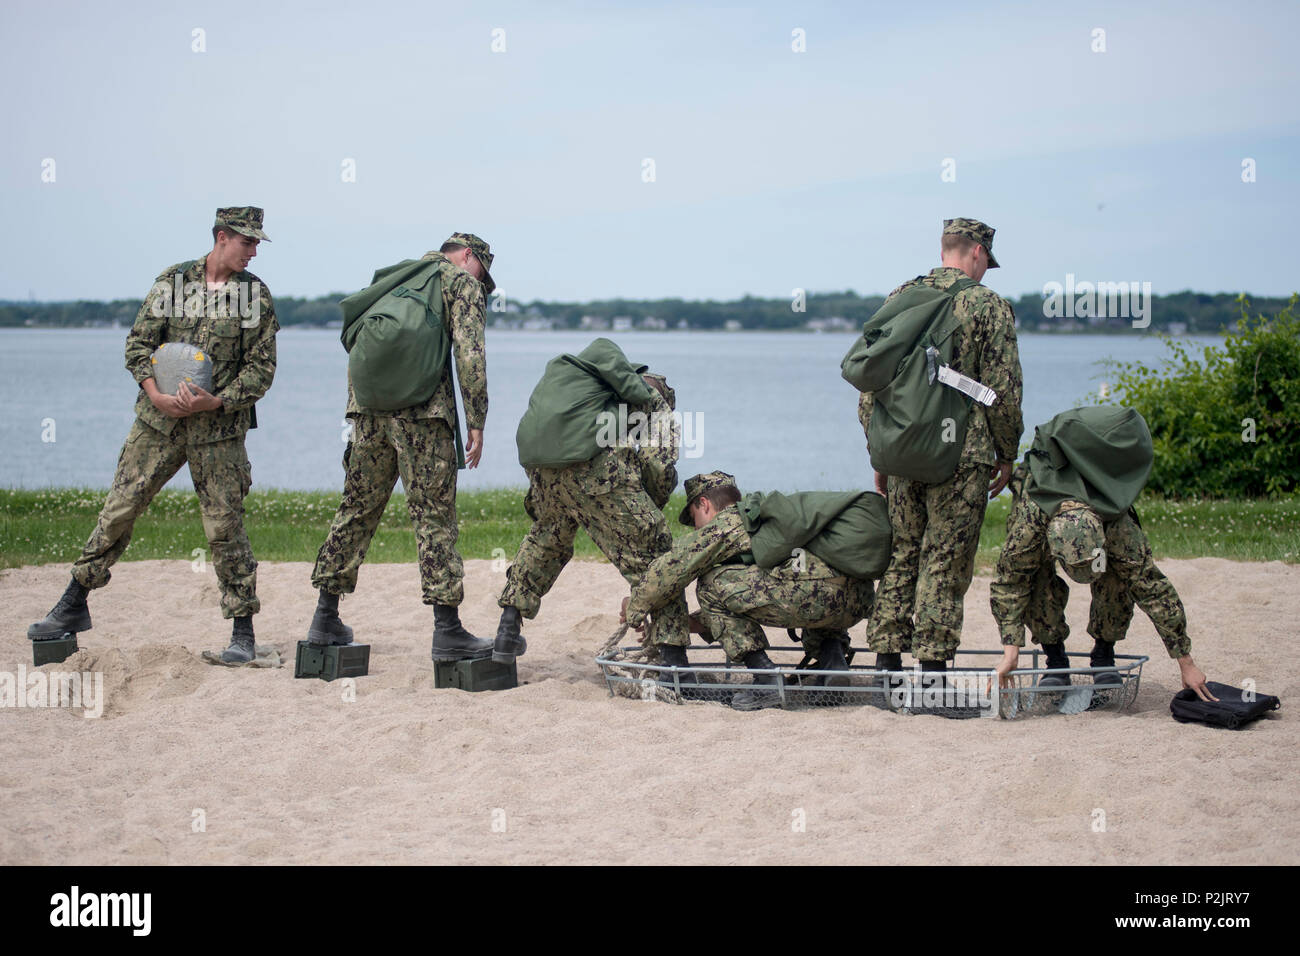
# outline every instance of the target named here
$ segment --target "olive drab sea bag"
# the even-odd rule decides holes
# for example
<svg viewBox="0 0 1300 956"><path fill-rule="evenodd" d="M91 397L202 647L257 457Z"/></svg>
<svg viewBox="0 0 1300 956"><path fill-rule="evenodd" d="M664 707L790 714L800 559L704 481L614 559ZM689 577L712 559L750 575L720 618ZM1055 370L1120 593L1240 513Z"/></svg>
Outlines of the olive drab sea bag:
<svg viewBox="0 0 1300 956"><path fill-rule="evenodd" d="M920 283L898 294L865 322L862 336L853 343L841 363L842 377L857 388L874 396L867 438L871 464L878 473L929 483L939 483L953 476L962 452L972 399L939 381L938 370L951 364L954 346L953 335L960 323L954 314L954 296L977 283L966 276L944 290Z"/></svg>
<svg viewBox="0 0 1300 956"><path fill-rule="evenodd" d="M840 573L864 580L878 580L888 567L892 548L892 530L885 498L873 492L802 492L789 494L753 492L742 498L738 508L744 528L751 536L751 554L757 567L773 568L790 559L796 549L804 549Z"/></svg>
<svg viewBox="0 0 1300 956"><path fill-rule="evenodd" d="M441 267L437 260L406 260L375 272L370 286L340 301L344 317L341 340L348 353L349 376L357 404L366 410L391 411L423 403L433 395L449 362L450 342L443 320Z"/></svg>

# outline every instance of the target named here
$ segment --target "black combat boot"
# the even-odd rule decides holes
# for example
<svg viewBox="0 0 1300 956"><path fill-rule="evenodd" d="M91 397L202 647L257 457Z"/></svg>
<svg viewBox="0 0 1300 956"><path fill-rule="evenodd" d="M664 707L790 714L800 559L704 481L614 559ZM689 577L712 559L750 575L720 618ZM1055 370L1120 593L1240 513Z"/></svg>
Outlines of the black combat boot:
<svg viewBox="0 0 1300 956"><path fill-rule="evenodd" d="M1046 669L1068 669L1070 665L1063 641L1055 644L1046 644L1042 645L1046 658ZM1069 674L1049 674L1041 677L1038 682L1039 687L1069 687L1072 681Z"/></svg>
<svg viewBox="0 0 1300 956"><path fill-rule="evenodd" d="M28 638L35 641L59 639L66 633L75 634L92 629L92 623L86 600L89 590L73 578L56 604L44 619L29 626L27 633Z"/></svg>
<svg viewBox="0 0 1300 956"><path fill-rule="evenodd" d="M887 693L890 689L890 678L883 672L896 672L903 671L902 652L882 652L877 653L873 669L877 672L882 672L869 678L868 686L883 688Z"/></svg>
<svg viewBox="0 0 1300 956"><path fill-rule="evenodd" d="M664 666L673 667L687 667L688 663L686 648L676 645L660 644L656 645L661 657L661 662Z"/></svg>
<svg viewBox="0 0 1300 956"><path fill-rule="evenodd" d="M447 661L470 660L485 658L492 652L493 643L485 639L478 639L464 628L459 619L457 607L443 604L434 604L435 627L432 638L431 653L433 661Z"/></svg>
<svg viewBox="0 0 1300 956"><path fill-rule="evenodd" d="M1100 639L1096 639L1090 655L1090 666L1094 668L1113 668L1115 665L1114 644ZM1093 675L1094 685L1119 685L1124 682L1116 670L1111 670Z"/></svg>
<svg viewBox="0 0 1300 956"><path fill-rule="evenodd" d="M903 671L902 652L886 652L884 653L877 653L874 665L874 670L879 671Z"/></svg>
<svg viewBox="0 0 1300 956"><path fill-rule="evenodd" d="M255 640L251 616L236 617L233 624L231 645L221 653L221 660L228 663L245 663L253 661L255 654Z"/></svg>
<svg viewBox="0 0 1300 956"><path fill-rule="evenodd" d="M774 674L754 675L751 688L737 692L732 699L731 705L735 710L750 711L781 706L781 698L778 691L761 685L776 685L780 678ZM759 649L744 655L744 663L748 668L756 670L773 670L777 666L769 659L764 650Z"/></svg>
<svg viewBox="0 0 1300 956"><path fill-rule="evenodd" d="M526 649L526 639L520 634L521 616L519 609L509 605L503 609L494 643L492 647L492 659L497 662L508 664L514 662L515 658L524 654Z"/></svg>
<svg viewBox="0 0 1300 956"><path fill-rule="evenodd" d="M849 665L845 655L845 649L849 643L849 636L846 630L827 630L822 632L822 641L816 659L816 667L820 670L836 672L823 678L822 686L833 687L842 687L850 685Z"/></svg>
<svg viewBox="0 0 1300 956"><path fill-rule="evenodd" d="M948 662L944 660L920 660L922 674L920 688L922 692L929 690L938 691L946 690L948 686L947 681Z"/></svg>
<svg viewBox="0 0 1300 956"><path fill-rule="evenodd" d="M315 612L308 631L308 641L315 645L345 645L353 642L353 629L342 622L338 613L338 606L340 595L330 593L322 588Z"/></svg>
<svg viewBox="0 0 1300 956"><path fill-rule="evenodd" d="M660 654L660 663L666 667L687 668L689 664L686 648L677 645L657 644L656 646ZM666 671L659 671L656 675L659 681L669 688L682 685L695 684L699 682L699 676L693 671L684 670L677 673L677 685L674 684L673 673ZM697 688L681 686L680 693L683 699L694 700L706 699L705 692Z"/></svg>

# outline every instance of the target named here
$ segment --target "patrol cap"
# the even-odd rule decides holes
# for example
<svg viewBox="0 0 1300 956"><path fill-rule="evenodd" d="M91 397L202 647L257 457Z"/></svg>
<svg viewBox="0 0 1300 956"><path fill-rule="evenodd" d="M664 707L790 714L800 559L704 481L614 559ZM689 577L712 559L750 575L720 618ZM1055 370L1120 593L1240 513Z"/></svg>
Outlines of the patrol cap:
<svg viewBox="0 0 1300 956"><path fill-rule="evenodd" d="M679 515L679 523L692 527L694 523L690 515L690 506L704 493L715 489L727 487L736 488L734 476L720 471L716 471L706 474L698 474L685 480L685 491L687 503Z"/></svg>
<svg viewBox="0 0 1300 956"><path fill-rule="evenodd" d="M655 384L656 388L670 408L675 410L676 406L675 395L675 390L669 386L665 377L661 374L645 371L643 368L641 371L643 378L651 379Z"/></svg>
<svg viewBox="0 0 1300 956"><path fill-rule="evenodd" d="M1098 548L1104 553L1105 543L1105 531L1102 521L1096 511L1082 502L1066 500L1048 524L1047 537L1049 548L1053 557L1062 563L1067 574L1078 583L1093 583L1102 573L1093 567Z"/></svg>
<svg viewBox="0 0 1300 956"><path fill-rule="evenodd" d="M998 268L999 264L993 254L992 245L995 229L978 220L965 218L945 219L942 235L959 235L970 239L984 246L988 255L989 268Z"/></svg>
<svg viewBox="0 0 1300 956"><path fill-rule="evenodd" d="M217 209L214 227L225 227L247 237L262 240L271 241L262 229L264 212L262 208L251 206L242 207L225 207Z"/></svg>
<svg viewBox="0 0 1300 956"><path fill-rule="evenodd" d="M496 287L495 282L489 273L494 257L490 251L490 247L485 241L473 234L456 232L449 237L444 244L451 243L467 246L483 267L484 275L482 282L486 294L491 294Z"/></svg>

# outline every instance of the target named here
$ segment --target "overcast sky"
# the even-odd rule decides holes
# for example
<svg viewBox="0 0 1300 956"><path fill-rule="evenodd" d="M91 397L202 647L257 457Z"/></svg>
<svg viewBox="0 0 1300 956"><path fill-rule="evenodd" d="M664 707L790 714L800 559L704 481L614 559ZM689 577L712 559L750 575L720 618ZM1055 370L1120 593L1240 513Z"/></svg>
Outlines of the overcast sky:
<svg viewBox="0 0 1300 956"><path fill-rule="evenodd" d="M979 217L998 229L993 250L1004 266L984 281L1007 296L1039 290L1050 280L1151 281L1156 294L1190 288L1284 296L1300 286L1291 252L1300 181L1300 3L1020 3L826 4L364 3L4 2L0 10L4 107L0 178L6 227L0 239L0 299L141 298L164 266L205 253L217 205L263 205L268 235L252 267L276 294L314 295L364 286L375 268L435 248L451 231L475 231L493 245L497 285L512 299L789 296L794 288L882 293L936 264L943 218ZM1243 182L1244 160L1254 160L1255 182Z"/></svg>

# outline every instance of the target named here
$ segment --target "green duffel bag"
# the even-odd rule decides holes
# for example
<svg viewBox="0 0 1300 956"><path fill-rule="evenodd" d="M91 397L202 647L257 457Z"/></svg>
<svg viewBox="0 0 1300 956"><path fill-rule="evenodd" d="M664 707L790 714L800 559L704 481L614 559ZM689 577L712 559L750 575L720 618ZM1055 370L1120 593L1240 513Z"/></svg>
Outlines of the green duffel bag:
<svg viewBox="0 0 1300 956"><path fill-rule="evenodd" d="M421 404L433 395L447 367L451 346L442 318L441 263L431 260L407 260L376 272L371 286L340 302L345 316L341 340L348 353L349 376L358 406L368 410L391 411Z"/></svg>
<svg viewBox="0 0 1300 956"><path fill-rule="evenodd" d="M842 376L856 387L873 395L872 410L867 436L871 463L876 472L931 484L945 481L954 474L963 448L972 400L932 377L938 365L951 365L957 321L952 311L956 294L977 283L967 277L942 290L923 285L913 286L887 303L866 323L862 334L842 360ZM936 350L933 357L926 357L929 349Z"/></svg>
<svg viewBox="0 0 1300 956"><path fill-rule="evenodd" d="M770 569L789 560L796 548L801 548L821 559L842 574L866 580L878 579L888 566L891 553L892 535L886 500L875 492L798 492L789 494L751 492L739 504L741 519L751 538L751 552L756 566Z"/></svg>

